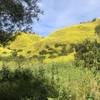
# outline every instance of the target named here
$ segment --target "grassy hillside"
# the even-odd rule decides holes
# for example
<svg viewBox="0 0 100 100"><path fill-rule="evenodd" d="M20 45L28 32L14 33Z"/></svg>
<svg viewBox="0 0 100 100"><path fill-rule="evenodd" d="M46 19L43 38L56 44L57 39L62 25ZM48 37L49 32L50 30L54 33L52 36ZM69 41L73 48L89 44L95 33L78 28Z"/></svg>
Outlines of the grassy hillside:
<svg viewBox="0 0 100 100"><path fill-rule="evenodd" d="M28 95L31 91L32 88L33 90L32 95L34 91L36 97L41 97L41 99L41 100L44 100L44 99L42 99L44 96L49 99L45 99L46 100L100 100L100 73L99 71L100 69L96 69L96 66L100 65L100 57L99 52L100 46L96 41L90 43L90 41L94 41L95 39L99 40L99 30L96 31L96 27L100 24L100 19L96 20L91 22L81 23L81 24L65 28L52 33L47 37L42 37L36 34L24 33L19 34L14 41L10 41L6 47L3 47L1 44L0 51L0 79L1 83L0 86L1 92L0 97L5 93L8 97L16 94L16 88L20 91L22 91L21 93L17 92L19 94L23 93L24 90L28 91ZM91 66L91 61L93 62L92 67L89 68L89 66L85 67L83 62L81 62L80 56L76 57L80 59L74 60L76 52L77 51L73 45L77 45L81 43L83 44L79 46L83 49L77 48L80 50L78 54L83 56L85 54L84 58L87 58L85 63L87 64L87 61ZM22 70L25 68L30 70L35 77L34 78L30 76L30 72L26 70L26 71ZM35 82L34 86L30 87L30 83L34 84L31 82ZM82 42L86 39L89 39L89 45L88 42ZM25 96L25 100L32 100L26 98L30 98ZM85 45L86 49L85 47L85 53L83 53L84 48ZM96 42L97 46L91 43L95 43ZM47 83L44 81L48 79ZM9 74L9 73L11 69L11 74ZM29 79L33 79L30 82ZM51 87L55 85L55 88ZM49 95L45 94L49 92ZM55 96L52 96L56 94L59 94ZM40 100L40 99L33 99L36 100ZM14 74L14 69L16 73ZM22 87L17 87L19 85ZM46 92L43 91L46 89ZM10 70L6 70L6 68L8 69ZM36 78L36 82L34 81ZM22 72L23 74L19 73ZM14 90L15 92L11 91ZM98 31L98 36L97 34Z"/></svg>
<svg viewBox="0 0 100 100"><path fill-rule="evenodd" d="M55 60L56 62L58 58L58 62L59 60L59 56L63 56L64 56L64 58L64 60L66 55L66 58L65 62L68 59L67 57L70 57L67 55L71 55L69 54L74 52L74 51L71 47L70 45L73 44L77 44L82 42L86 39L88 39L92 41L95 41L93 40L98 39L98 37L96 33L96 28L99 24L100 23L100 19L96 19L95 21L88 22L84 22L80 24L64 28L56 31L52 33L47 37L43 39L43 40L36 43L37 47L39 45L41 45L39 49L41 51L45 50L46 52L51 52L53 54L54 58L55 59L51 58L51 61ZM65 44L65 53L64 55L63 54L59 55L60 52L64 52L64 50L61 49L64 47ZM48 58L47 56L50 55L51 54L47 53L47 55L46 57ZM48 49L47 47L48 45ZM59 46L56 46L57 45ZM51 49L53 50L50 50ZM49 60L50 62L50 59Z"/></svg>
<svg viewBox="0 0 100 100"><path fill-rule="evenodd" d="M45 58L45 61L49 61L47 62L53 61L50 59L54 59L56 62L58 57L58 60L62 59L63 55L65 60L66 61L71 54L72 53L74 52L73 47L72 49L71 44L75 44L80 43L86 39L90 39L91 41L95 39L97 39L96 31L95 29L98 24L99 26L100 20L100 19L96 19L95 21L90 22L86 22L76 25L64 28L59 30L52 33L47 37L44 37L44 38L38 35L34 34L26 33L22 33L16 37L17 38L6 47L5 48L1 47L1 51L0 54L3 56L8 55L8 56L12 54L12 53L16 51L17 52L17 56L22 56L27 58L32 57Z"/></svg>
<svg viewBox="0 0 100 100"><path fill-rule="evenodd" d="M94 39L96 34L95 33L95 27L100 23L100 19L95 20L97 21L92 22L88 22L84 23L86 22L76 25L65 28L62 29L54 32L47 38L47 42L49 40L52 40L52 42L56 42L67 43L75 43L80 42L87 38Z"/></svg>
<svg viewBox="0 0 100 100"><path fill-rule="evenodd" d="M35 49L36 50L34 46L33 46L35 42L40 41L42 39L39 35L27 33L22 33L16 37L15 41L14 41L11 43L10 44L8 47L9 49L14 50L16 50L20 52L17 54L22 55L23 55L23 56L28 54L29 52L31 56L33 52L34 54Z"/></svg>

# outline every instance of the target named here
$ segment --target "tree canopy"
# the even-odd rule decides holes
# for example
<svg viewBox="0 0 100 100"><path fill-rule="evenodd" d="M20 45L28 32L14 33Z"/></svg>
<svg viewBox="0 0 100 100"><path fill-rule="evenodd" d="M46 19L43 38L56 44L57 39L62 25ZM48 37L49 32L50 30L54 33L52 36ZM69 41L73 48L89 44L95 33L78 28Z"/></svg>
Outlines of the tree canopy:
<svg viewBox="0 0 100 100"><path fill-rule="evenodd" d="M37 20L39 19L39 15L43 13L42 12L40 9L38 4L40 0L0 0L0 31L3 32L3 31L9 33L7 32L22 31L30 31L32 27L31 27L33 22L35 21L33 20Z"/></svg>

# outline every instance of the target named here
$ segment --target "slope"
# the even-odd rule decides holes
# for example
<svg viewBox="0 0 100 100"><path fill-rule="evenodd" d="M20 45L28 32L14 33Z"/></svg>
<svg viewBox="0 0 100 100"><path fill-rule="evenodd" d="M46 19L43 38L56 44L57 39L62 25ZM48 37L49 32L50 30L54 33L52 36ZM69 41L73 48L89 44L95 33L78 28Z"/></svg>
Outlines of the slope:
<svg viewBox="0 0 100 100"><path fill-rule="evenodd" d="M8 56L10 52L10 56L12 51L13 52L16 51L18 56L22 56L27 58L31 57L35 57L34 56L39 59L45 59L45 61L53 61L53 58L56 61L64 58L65 60L65 57L68 62L68 55L72 54L74 51L74 50L71 45L72 44L76 44L82 42L86 39L90 39L92 41L98 38L98 36L96 34L96 28L99 24L100 26L100 19L98 19L88 22L84 22L80 24L68 27L66 27L62 29L56 31L52 33L47 37L44 37L44 38L36 34L24 33L22 33L16 37L17 38L6 47L5 48L1 47L2 50L1 55L7 55L7 50L8 52ZM6 49L6 54L5 52Z"/></svg>

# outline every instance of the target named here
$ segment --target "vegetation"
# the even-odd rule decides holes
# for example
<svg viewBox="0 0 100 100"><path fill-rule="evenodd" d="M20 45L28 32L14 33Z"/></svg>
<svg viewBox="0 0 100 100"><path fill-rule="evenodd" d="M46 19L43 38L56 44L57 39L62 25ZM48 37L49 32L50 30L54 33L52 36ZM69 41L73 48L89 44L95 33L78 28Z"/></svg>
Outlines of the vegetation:
<svg viewBox="0 0 100 100"><path fill-rule="evenodd" d="M53 84L52 86L44 75L43 69L38 71L36 71L38 72L33 74L31 70L27 69L17 68L13 70L9 69L4 66L0 71L0 99L3 100L28 100L26 99L33 100L47 100L48 96L55 96L57 95L57 91L54 86Z"/></svg>
<svg viewBox="0 0 100 100"><path fill-rule="evenodd" d="M21 34L19 33L13 41L10 41L6 44L6 39L2 42L7 45L4 46L3 47L1 43L0 52L0 99L3 100L100 100L100 71L99 73L100 67L100 40L98 35L95 34L99 31L96 31L96 27L98 26L100 19L96 19L91 22L81 24L63 29L56 32L55 32L49 36L44 38L39 36L40 35L33 34L29 34L22 32Z"/></svg>
<svg viewBox="0 0 100 100"><path fill-rule="evenodd" d="M86 67L91 68L95 66L96 69L100 69L99 66L100 68L100 52L99 54L100 50L100 43L97 43L97 41L92 42L88 40L86 40L81 44L79 44L75 46L76 53L75 58L76 56L76 60L79 60L76 62L83 62L83 65Z"/></svg>
<svg viewBox="0 0 100 100"><path fill-rule="evenodd" d="M51 59L49 58L53 59L58 58L63 56L67 56L74 52L73 48L72 48L71 44L77 44L81 43L86 39L88 39L92 41L96 40L99 41L98 35L97 37L96 34L95 29L99 24L100 19L96 19L96 21L92 22L83 23L78 25L73 26L59 30L53 33L49 36L47 37L43 37L45 38L38 36L40 35L32 34L28 34L23 32L19 35L16 36L15 40L11 42L11 41L8 42L5 48L8 49L8 53L9 51L9 50L13 52L16 50L18 55L21 55L28 58L31 57L43 58L44 60L47 59ZM6 44L6 40L5 39L3 40L4 44ZM2 42L2 39L1 40Z"/></svg>
<svg viewBox="0 0 100 100"><path fill-rule="evenodd" d="M20 32L22 31L27 32L31 32L32 30L32 25L34 21L35 20L39 20L39 15L43 13L40 9L38 4L39 0L1 0L0 3L0 35L1 33L0 38L0 43L4 45L10 40L13 38L10 38L14 36L12 35L16 32ZM3 34L5 35L2 35Z"/></svg>
<svg viewBox="0 0 100 100"><path fill-rule="evenodd" d="M5 63L0 67L4 67L0 70L0 91L3 91L1 92L0 93L0 97L2 97L2 100L24 100L22 99L26 100L26 98L29 98L29 100L71 100L88 100L90 99L95 100L99 100L100 98L100 94L99 90L100 86L100 74L98 70L92 69L83 68L83 66L81 63L79 68L73 63L75 62L69 63L58 63L40 64L42 63L33 64L29 61L25 61L24 63L20 62L21 67L19 68L13 64L12 63L8 64L7 62ZM5 65L5 64L9 67L7 69ZM6 98L5 96L6 94ZM18 97L20 98L17 98Z"/></svg>
<svg viewBox="0 0 100 100"><path fill-rule="evenodd" d="M100 35L100 25L97 25L95 28L95 32L99 37Z"/></svg>
<svg viewBox="0 0 100 100"><path fill-rule="evenodd" d="M33 24L34 19L38 19L39 18L39 14L43 13L42 12L39 7L38 4L39 0L16 0L18 1L14 0L8 0L10 1L6 0L1 0L0 5L1 5L0 8L0 30L2 30L8 32L16 31L16 29L21 31L21 30L25 29L26 31L28 28L32 28L30 27L31 25L32 22Z"/></svg>

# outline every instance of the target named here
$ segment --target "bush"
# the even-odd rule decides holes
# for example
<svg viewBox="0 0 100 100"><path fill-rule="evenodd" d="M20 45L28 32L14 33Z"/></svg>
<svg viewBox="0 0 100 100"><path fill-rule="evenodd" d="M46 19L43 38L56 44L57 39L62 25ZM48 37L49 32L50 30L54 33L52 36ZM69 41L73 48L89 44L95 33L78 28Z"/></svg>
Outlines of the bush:
<svg viewBox="0 0 100 100"><path fill-rule="evenodd" d="M100 35L100 25L97 25L95 28L95 32L99 37Z"/></svg>
<svg viewBox="0 0 100 100"><path fill-rule="evenodd" d="M96 42L98 41L92 42L88 40L86 40L81 44L75 45L76 55L75 54L76 61L77 63L82 62L83 62L84 66L90 68L92 68L94 65L96 69L100 69L100 52L99 54L100 50L100 44L98 43Z"/></svg>
<svg viewBox="0 0 100 100"><path fill-rule="evenodd" d="M3 100L29 100L27 99L32 100L47 100L48 96L50 96L50 92L51 93L54 95L53 93L57 93L54 91L56 91L55 87L53 85L49 84L49 82L44 76L44 72L41 70L34 74L33 74L31 70L27 69L18 68L13 71L12 71L9 69L5 67L3 67L0 71L0 99Z"/></svg>

